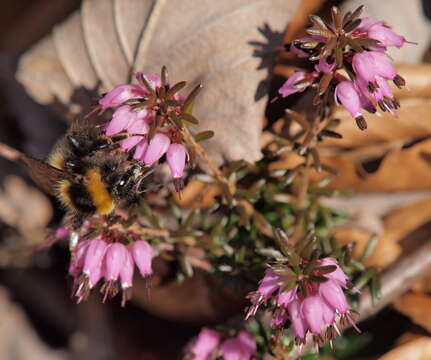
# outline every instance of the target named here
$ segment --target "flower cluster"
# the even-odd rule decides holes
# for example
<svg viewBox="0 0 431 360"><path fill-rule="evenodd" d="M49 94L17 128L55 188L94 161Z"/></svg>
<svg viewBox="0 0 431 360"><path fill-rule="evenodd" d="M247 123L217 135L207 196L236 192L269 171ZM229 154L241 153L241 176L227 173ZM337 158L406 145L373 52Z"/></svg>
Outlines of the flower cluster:
<svg viewBox="0 0 431 360"><path fill-rule="evenodd" d="M301 346L306 343L306 336L309 331L313 336L314 343L320 346L326 341L330 341L340 334L337 324L338 321L343 325L349 323L354 326L353 312L350 308L343 290L348 286L348 277L339 266L337 260L333 258L327 257L316 261L310 270L309 263L304 261L301 273L295 275L296 281L292 281L292 270L287 266L281 266L273 268L268 268L256 292L249 294L251 305L246 316L255 315L260 305L267 302L272 298L274 306L271 328L283 328L287 320L290 320L295 333L295 344Z"/></svg>
<svg viewBox="0 0 431 360"><path fill-rule="evenodd" d="M335 88L334 95L335 103L343 105L355 120L361 130L365 130L367 125L363 115L363 110L374 114L378 107L383 111L389 111L393 116L400 105L387 81L391 81L398 87L405 87L405 81L385 57L387 47L401 47L407 42L405 38L391 30L383 21L377 21L367 18L359 18L362 6L352 13L348 12L343 19L335 6L332 10L333 20L331 24L327 24L317 16L310 16L313 26L307 30L309 36L294 41L287 45L288 49L302 58L307 58L312 61L318 61L312 73L308 73L300 71L292 74L279 90L279 94L285 97L295 93L301 92L311 85L318 88L318 93L315 99L314 103L328 102L328 98L325 94Z"/></svg>
<svg viewBox="0 0 431 360"><path fill-rule="evenodd" d="M78 303L87 298L92 290L103 277L104 283L101 288L101 293L104 294L103 301L116 296L121 286L122 292L122 306L124 306L126 301L131 299L132 292L133 278L135 265L137 266L142 277L146 278L152 274L152 247L144 240L137 240L131 246L127 246L120 242L109 242L101 235L90 240L80 238L73 250L68 273L74 277L73 295L77 297Z"/></svg>
<svg viewBox="0 0 431 360"><path fill-rule="evenodd" d="M241 331L234 337L228 338L221 342L221 334L214 330L206 329L202 329L197 337L186 349L186 359L195 360L210 360L221 357L221 359L228 360L250 360L256 352L256 343L254 338L248 331Z"/></svg>
<svg viewBox="0 0 431 360"><path fill-rule="evenodd" d="M143 162L146 166L151 167L165 155L177 190L181 190L183 173L188 155L187 149L182 143L182 137L177 124L173 124L170 118L181 114L181 107L185 99L175 92L182 86L173 87L169 84L163 83L159 75L137 72L136 77L138 81L137 85L132 84L118 85L99 100L99 105L101 109L115 108L111 119L106 127L106 135L113 139L122 139L120 146L125 151L134 151L133 156L135 160ZM161 117L161 108L171 117Z"/></svg>

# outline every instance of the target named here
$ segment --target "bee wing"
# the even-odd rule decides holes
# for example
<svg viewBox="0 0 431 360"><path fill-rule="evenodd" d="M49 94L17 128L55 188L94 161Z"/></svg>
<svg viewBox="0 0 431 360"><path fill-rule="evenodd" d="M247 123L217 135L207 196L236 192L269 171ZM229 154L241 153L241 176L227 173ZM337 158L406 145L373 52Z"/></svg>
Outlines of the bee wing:
<svg viewBox="0 0 431 360"><path fill-rule="evenodd" d="M3 143L0 143L0 156L11 161L23 163L28 166L31 178L48 193L55 195L55 190L59 181L66 179L73 181L76 177L66 172L56 168L41 160L32 158L14 149Z"/></svg>
<svg viewBox="0 0 431 360"><path fill-rule="evenodd" d="M55 195L55 191L57 187L59 181L67 179L72 181L76 178L74 176L60 169L58 169L41 160L35 159L22 154L19 159L29 167L29 173L34 182L40 186L44 190L50 194Z"/></svg>

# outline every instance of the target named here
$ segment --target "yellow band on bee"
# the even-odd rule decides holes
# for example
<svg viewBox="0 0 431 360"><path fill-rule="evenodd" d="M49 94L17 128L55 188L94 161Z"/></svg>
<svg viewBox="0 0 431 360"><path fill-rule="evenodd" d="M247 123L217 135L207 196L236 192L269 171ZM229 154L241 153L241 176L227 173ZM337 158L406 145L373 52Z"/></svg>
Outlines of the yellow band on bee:
<svg viewBox="0 0 431 360"><path fill-rule="evenodd" d="M96 213L104 215L111 213L114 209L115 205L113 199L109 193L104 182L103 181L99 170L94 168L86 171L85 175L86 179L85 187L86 187L92 199L93 204L96 208Z"/></svg>

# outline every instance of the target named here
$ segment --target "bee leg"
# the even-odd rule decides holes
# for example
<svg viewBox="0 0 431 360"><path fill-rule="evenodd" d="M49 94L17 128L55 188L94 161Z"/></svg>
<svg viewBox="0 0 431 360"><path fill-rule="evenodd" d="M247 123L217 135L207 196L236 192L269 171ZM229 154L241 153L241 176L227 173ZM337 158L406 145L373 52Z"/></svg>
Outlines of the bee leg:
<svg viewBox="0 0 431 360"><path fill-rule="evenodd" d="M88 150L90 154L91 154L98 151L109 149L114 149L119 146L119 142L128 138L130 134L124 133L120 133L108 139L106 139L100 140L93 144L92 148Z"/></svg>

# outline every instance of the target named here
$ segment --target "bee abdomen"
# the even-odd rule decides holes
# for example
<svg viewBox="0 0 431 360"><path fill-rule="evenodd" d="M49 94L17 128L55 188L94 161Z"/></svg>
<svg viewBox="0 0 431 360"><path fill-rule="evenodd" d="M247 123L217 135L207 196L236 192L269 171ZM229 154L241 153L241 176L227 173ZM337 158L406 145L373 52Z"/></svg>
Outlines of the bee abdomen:
<svg viewBox="0 0 431 360"><path fill-rule="evenodd" d="M79 183L73 183L67 180L64 180L59 183L58 195L61 201L69 210L73 210L80 213L90 214L95 213L97 209L93 202L91 195L84 185Z"/></svg>
<svg viewBox="0 0 431 360"><path fill-rule="evenodd" d="M99 168L93 168L86 171L85 175L86 181L85 185L86 189L90 195L92 202L96 209L95 212L99 214L105 215L111 213L115 207L115 203L113 198L108 189L106 184L103 180Z"/></svg>

